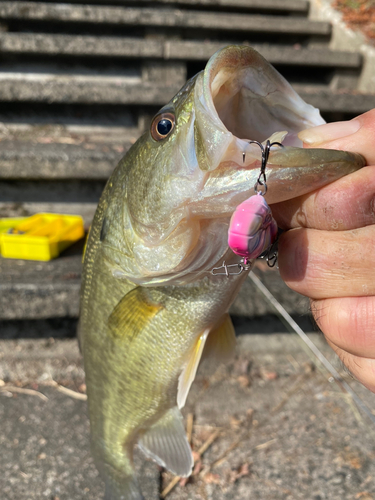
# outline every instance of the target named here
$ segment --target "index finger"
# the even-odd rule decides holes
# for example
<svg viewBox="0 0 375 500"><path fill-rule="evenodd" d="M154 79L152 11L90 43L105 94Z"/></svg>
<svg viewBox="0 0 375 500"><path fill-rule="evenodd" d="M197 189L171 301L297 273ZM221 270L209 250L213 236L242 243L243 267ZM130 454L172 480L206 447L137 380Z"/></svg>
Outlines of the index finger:
<svg viewBox="0 0 375 500"><path fill-rule="evenodd" d="M327 230L349 230L367 226L375 223L375 166L367 166L314 192L283 202L272 205L272 213L280 228L287 229L300 227Z"/></svg>
<svg viewBox="0 0 375 500"><path fill-rule="evenodd" d="M375 149L374 145L375 129L375 109L373 109L347 122L338 122L326 124L302 131L297 135L304 142L304 147L334 149L349 151L359 153L366 159L367 165L375 165Z"/></svg>

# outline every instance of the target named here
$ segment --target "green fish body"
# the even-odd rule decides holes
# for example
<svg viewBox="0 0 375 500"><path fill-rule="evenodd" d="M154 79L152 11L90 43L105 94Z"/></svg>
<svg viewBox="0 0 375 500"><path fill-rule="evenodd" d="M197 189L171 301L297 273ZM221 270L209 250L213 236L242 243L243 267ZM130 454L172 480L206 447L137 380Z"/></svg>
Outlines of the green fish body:
<svg viewBox="0 0 375 500"><path fill-rule="evenodd" d="M299 145L296 135L300 130L324 123L316 109L303 102L276 70L250 47L231 46L220 51L211 58L205 70L192 79L154 118L149 131L138 140L120 162L105 187L91 227L84 259L79 336L85 367L93 453L106 485L105 500L139 500L143 498L134 474L132 458L134 446L138 445L146 455L179 476L190 476L193 462L180 411L183 407L204 349L219 360L225 360L233 351L235 343L234 330L227 312L247 275L214 275L211 271L225 260L229 263L238 263L240 259L228 250L227 237L229 220L236 207L252 194L260 166L260 152L257 146L248 144L249 140L282 141L287 147L271 149L267 167L267 203L280 202L312 191L363 166L362 156L339 151L307 150L293 146Z"/></svg>

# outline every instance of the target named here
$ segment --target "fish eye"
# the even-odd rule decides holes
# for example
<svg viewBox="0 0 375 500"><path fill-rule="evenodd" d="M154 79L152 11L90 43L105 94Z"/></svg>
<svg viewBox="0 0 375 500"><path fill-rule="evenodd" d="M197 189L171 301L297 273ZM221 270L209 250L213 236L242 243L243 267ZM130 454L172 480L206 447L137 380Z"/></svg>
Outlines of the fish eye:
<svg viewBox="0 0 375 500"><path fill-rule="evenodd" d="M156 116L153 120L151 126L151 135L154 140L159 141L163 140L171 133L174 128L175 124L175 117L173 113L168 112L166 113L162 113Z"/></svg>

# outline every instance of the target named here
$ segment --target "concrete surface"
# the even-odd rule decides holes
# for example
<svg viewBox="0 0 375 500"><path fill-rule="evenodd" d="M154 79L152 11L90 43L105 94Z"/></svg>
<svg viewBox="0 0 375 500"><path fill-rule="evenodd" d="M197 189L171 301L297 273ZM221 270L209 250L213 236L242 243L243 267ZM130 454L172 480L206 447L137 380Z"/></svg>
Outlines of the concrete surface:
<svg viewBox="0 0 375 500"><path fill-rule="evenodd" d="M358 79L357 90L364 93L375 93L375 46L371 45L359 29L355 31L349 28L343 20L341 12L335 10L332 6L332 0L310 0L311 7L309 14L310 19L315 20L320 20L329 21L332 26L332 34L329 45L330 50L344 50L361 53L364 62L361 73Z"/></svg>
<svg viewBox="0 0 375 500"><path fill-rule="evenodd" d="M294 335L246 335L239 337L236 359L226 366L202 365L183 413L194 415L192 440L194 451L198 450L219 429L217 437L196 465L195 474L186 486L177 485L165 498L172 500L246 500L251 499L274 500L375 500L375 444L374 427L356 409L350 399L328 381L326 372L315 369ZM2 424L0 439L0 488L2 500L63 500L102 499L103 489L89 451L89 430L85 401L74 399L51 385L52 380L79 393L84 390L81 360L75 340L51 341L42 340L24 341L0 341L0 376L5 382L0 389L0 417ZM160 491L171 481L171 476L160 472L156 466L142 460L137 461L139 477L147 500L159 499ZM375 413L375 396L350 379L351 384ZM310 337L331 359L333 354L317 333ZM31 395L12 391L14 386L39 391ZM43 400L38 393L48 396L48 400Z"/></svg>
<svg viewBox="0 0 375 500"><path fill-rule="evenodd" d="M271 16L266 16L243 14L201 12L175 9L108 7L83 5L56 4L29 2L5 2L0 3L0 15L1 19L45 20L65 22L106 23L117 25L138 26L154 26L188 28L196 28L232 31L284 33L288 35L295 34L329 36L332 28L328 22L308 20L302 17L290 18L286 17L282 19Z"/></svg>
<svg viewBox="0 0 375 500"><path fill-rule="evenodd" d="M65 134L63 130L56 142L44 144L37 141L33 142L29 140L4 140L0 142L0 170L2 179L13 179L40 180L44 179L55 180L71 179L102 180L107 180L120 159L131 146L130 141L118 140L117 144L105 144L86 140L81 143L77 134ZM72 144L66 144L59 142L64 139L64 134L67 141L71 140ZM38 136L37 139L44 140Z"/></svg>
<svg viewBox="0 0 375 500"><path fill-rule="evenodd" d="M77 56L95 56L137 58L199 60L206 61L218 50L227 45L227 42L204 42L180 40L169 41L156 39L151 42L146 39L115 37L68 35L28 33L0 33L0 49L3 54L44 54L60 56L64 55ZM354 68L359 69L361 65L361 55L348 51L324 51L320 49L258 44L250 44L253 48L262 54L273 65L283 64L294 65Z"/></svg>
<svg viewBox="0 0 375 500"><path fill-rule="evenodd" d="M0 284L0 320L29 319L40 319L64 317L77 317L79 310L79 297L82 263L83 239L65 252L57 259L47 262L40 262L0 258L0 273L2 277ZM290 314L305 315L309 313L309 303L307 299L289 289L281 279L276 269L269 269L264 262L257 262L257 269L258 274L277 299L281 301ZM245 317L262 317L268 314L274 314L274 310L266 302L250 280L246 280L236 300L231 309L233 315Z"/></svg>
<svg viewBox="0 0 375 500"><path fill-rule="evenodd" d="M3 73L0 80L0 99L5 102L29 102L69 104L70 103L89 104L150 105L161 106L168 102L179 91L179 86L159 86L139 80L130 81L125 77L112 77L65 75L51 75L35 74L23 79L11 73L7 74ZM356 91L344 89L336 92L330 90L325 84L308 86L297 82L293 87L305 101L325 112L359 113L367 111L375 105L375 94L361 94Z"/></svg>
<svg viewBox="0 0 375 500"><path fill-rule="evenodd" d="M29 74L20 79L19 75L11 73L2 73L0 83L0 100L6 102L16 101L53 103L110 104L125 104L152 105L161 106L168 102L173 97L180 87L170 86L156 86L150 83L142 83L141 79L116 76L108 77L66 74L67 75L43 74Z"/></svg>
<svg viewBox="0 0 375 500"><path fill-rule="evenodd" d="M306 102L318 108L323 113L327 112L334 113L347 113L360 114L366 112L375 107L375 94L370 94L360 93L355 90L341 89L337 91L331 91L323 87L320 89L316 87L298 84L293 85L293 87Z"/></svg>
<svg viewBox="0 0 375 500"><path fill-rule="evenodd" d="M230 8L234 10L240 8L244 10L265 10L276 11L289 13L289 12L305 14L308 12L309 6L309 2L306 0L283 0L281 3L280 0L137 0L137 3L150 4L176 4L187 7L221 8ZM107 4L118 5L124 5L129 4L129 0L110 0ZM103 0L92 0L92 3L101 3ZM82 0L72 0L72 4L74 2L80 3Z"/></svg>

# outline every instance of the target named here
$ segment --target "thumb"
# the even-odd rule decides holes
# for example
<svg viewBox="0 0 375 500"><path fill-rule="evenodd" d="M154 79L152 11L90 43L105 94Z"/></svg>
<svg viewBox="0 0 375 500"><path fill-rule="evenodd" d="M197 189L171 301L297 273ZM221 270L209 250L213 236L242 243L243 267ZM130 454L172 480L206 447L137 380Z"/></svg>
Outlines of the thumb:
<svg viewBox="0 0 375 500"><path fill-rule="evenodd" d="M344 150L362 154L366 160L367 165L375 165L375 108L349 121L337 122L321 125L313 128L307 129L299 133L298 136L304 143L304 147L311 148L320 148Z"/></svg>

